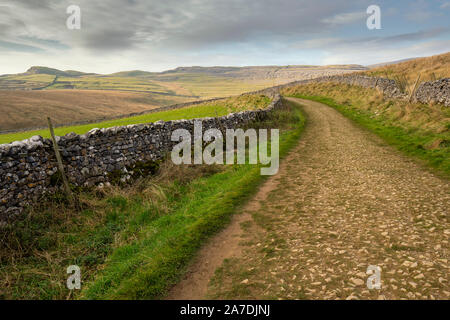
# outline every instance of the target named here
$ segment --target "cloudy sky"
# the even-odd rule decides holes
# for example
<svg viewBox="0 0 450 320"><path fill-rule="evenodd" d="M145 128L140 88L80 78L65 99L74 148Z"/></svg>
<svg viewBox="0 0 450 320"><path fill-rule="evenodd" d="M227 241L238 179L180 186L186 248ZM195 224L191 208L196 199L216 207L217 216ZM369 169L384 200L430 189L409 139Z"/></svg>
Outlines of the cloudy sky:
<svg viewBox="0 0 450 320"><path fill-rule="evenodd" d="M162 71L180 66L247 65L329 64L370 64L412 57L425 56L450 51L450 0L388 0L384 1L364 0L145 0L0 0L0 74L23 72L32 65L38 65L89 72L108 73L126 70ZM81 30L70 30L66 27L67 9L71 5L78 5L81 10ZM368 6L374 4L381 8L381 30L369 30L366 25Z"/></svg>

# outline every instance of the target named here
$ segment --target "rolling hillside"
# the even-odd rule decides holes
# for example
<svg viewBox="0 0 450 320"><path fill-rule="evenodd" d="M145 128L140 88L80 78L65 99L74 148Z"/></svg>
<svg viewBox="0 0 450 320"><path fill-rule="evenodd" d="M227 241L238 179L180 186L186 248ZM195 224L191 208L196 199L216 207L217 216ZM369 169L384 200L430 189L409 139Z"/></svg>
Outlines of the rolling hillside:
<svg viewBox="0 0 450 320"><path fill-rule="evenodd" d="M29 68L25 73L0 76L0 110L5 116L0 119L0 131L21 130L45 126L47 116L51 115L58 124L71 123L75 121L99 120L146 110L167 105L203 99L232 96L273 86L291 81L341 73L353 72L365 68L357 65L343 65L341 66L282 66L246 67L182 67L158 73L136 70L104 75L70 70L66 71L38 66Z"/></svg>
<svg viewBox="0 0 450 320"><path fill-rule="evenodd" d="M0 120L0 131L7 131L25 128L33 128L46 126L47 122L46 117L50 115L56 124L64 124L81 121L90 120L101 120L105 118L111 118L126 114L152 109L163 106L184 102L192 99L185 98L174 96L168 96L154 95L143 92L139 92L87 90L40 90L38 91L0 90L0 110L3 115Z"/></svg>
<svg viewBox="0 0 450 320"><path fill-rule="evenodd" d="M408 83L413 84L420 72L421 77L421 81L428 81L450 77L450 52L447 53L428 57L413 59L398 63L390 64L373 68L363 72L368 75L389 78L393 79L397 77L405 76Z"/></svg>

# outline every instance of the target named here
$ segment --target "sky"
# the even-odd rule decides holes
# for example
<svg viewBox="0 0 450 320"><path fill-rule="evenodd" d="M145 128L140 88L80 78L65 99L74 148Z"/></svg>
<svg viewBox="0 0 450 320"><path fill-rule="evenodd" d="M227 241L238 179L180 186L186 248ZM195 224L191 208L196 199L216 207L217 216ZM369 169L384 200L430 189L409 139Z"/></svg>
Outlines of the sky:
<svg viewBox="0 0 450 320"><path fill-rule="evenodd" d="M128 70L161 71L183 66L303 65L354 64L366 65L414 57L427 56L450 51L450 0L388 0L384 1L362 0L177 0L0 0L0 74L25 72L30 66L38 65L67 70L77 70L86 72L107 73ZM381 14L381 29L368 29L366 22L369 16L366 11L371 4L379 6ZM77 5L81 11L80 29L68 29L66 22L71 15L66 12L70 5Z"/></svg>

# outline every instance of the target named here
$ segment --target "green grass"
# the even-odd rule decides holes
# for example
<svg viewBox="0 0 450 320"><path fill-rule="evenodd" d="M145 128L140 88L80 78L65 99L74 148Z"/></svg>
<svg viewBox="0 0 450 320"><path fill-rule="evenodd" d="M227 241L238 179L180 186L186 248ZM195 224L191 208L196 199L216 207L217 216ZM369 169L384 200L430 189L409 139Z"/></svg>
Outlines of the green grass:
<svg viewBox="0 0 450 320"><path fill-rule="evenodd" d="M109 258L103 271L83 292L82 298L93 299L153 299L163 297L167 290L178 281L183 274L189 262L207 238L225 226L234 212L254 193L258 186L264 179L260 174L260 166L243 165L232 167L224 172L194 181L186 191L174 212L151 222L141 230L139 240L115 250ZM299 120L294 129L283 133L280 140L280 156L285 155L289 148L293 146L298 139L303 127L304 119L296 108L296 115Z"/></svg>
<svg viewBox="0 0 450 320"><path fill-rule="evenodd" d="M294 93L293 97L307 99L323 103L333 107L345 116L351 119L363 127L378 135L389 144L394 146L405 154L415 157L424 161L431 167L442 173L446 176L450 176L450 146L445 146L433 149L429 148L430 144L437 139L448 138L448 134L438 134L416 129L409 129L392 125L392 121L387 119L382 116L377 117L369 111L353 106L348 106L336 103L333 99L321 96L308 96Z"/></svg>
<svg viewBox="0 0 450 320"><path fill-rule="evenodd" d="M10 75L0 78L0 88L20 89L31 88L41 88L51 84L46 90L59 89L109 90L145 91L158 92L165 94L182 94L180 90L173 89L173 85L178 85L185 95L190 93L192 96L201 97L223 97L241 94L247 92L258 90L272 85L272 81L266 80L248 81L220 76L192 73L167 73L157 74L137 72L128 72L109 75L58 76L57 81L52 85L55 75L45 74L38 74Z"/></svg>
<svg viewBox="0 0 450 320"><path fill-rule="evenodd" d="M167 169L164 165L156 176L141 178L131 185L98 191L92 190L79 194L83 208L83 212L76 212L69 208L61 197L57 195L37 208L30 211L30 216L14 225L4 235L0 244L0 298L15 299L64 299L69 298L105 299L112 298L136 299L162 298L170 287L180 279L190 261L202 244L212 235L226 225L231 217L256 190L265 177L260 175L260 167L251 165L211 166L196 166L186 167L170 165ZM269 120L254 125L258 127L280 128L280 155L284 156L297 141L304 125L304 119L299 109L295 108L274 112ZM82 292L76 291L71 296L65 285L66 267L73 264L80 265L82 273Z"/></svg>

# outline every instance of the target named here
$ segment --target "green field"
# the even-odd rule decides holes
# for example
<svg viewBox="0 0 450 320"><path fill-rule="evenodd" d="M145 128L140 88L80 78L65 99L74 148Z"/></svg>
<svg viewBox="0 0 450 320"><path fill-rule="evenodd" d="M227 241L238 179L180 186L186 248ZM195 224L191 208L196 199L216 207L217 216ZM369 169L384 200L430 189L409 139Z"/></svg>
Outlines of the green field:
<svg viewBox="0 0 450 320"><path fill-rule="evenodd" d="M0 77L0 90L15 89L29 89L42 88L47 86L53 82L55 78L55 75L43 74L23 74L19 75L6 75Z"/></svg>
<svg viewBox="0 0 450 320"><path fill-rule="evenodd" d="M254 82L240 80L240 79L227 78L218 76L214 76L202 74L188 73L176 74L178 75L166 74L159 75L156 79L157 79L163 82L174 83L186 89L194 96L207 97L220 97L240 94L247 92L254 91L272 86L272 81L266 80L262 80Z"/></svg>
<svg viewBox="0 0 450 320"><path fill-rule="evenodd" d="M46 89L64 89L69 86L72 89L106 90L148 91L153 91L163 93L177 94L176 93L163 86L157 84L150 80L138 78L124 77L100 76L92 75L94 76L70 77L58 77L57 81L51 86Z"/></svg>
<svg viewBox="0 0 450 320"><path fill-rule="evenodd" d="M191 119L196 118L222 116L230 113L239 111L266 107L271 102L268 97L257 95L245 95L237 97L231 98L216 102L203 104L177 109L152 113L131 117L89 124L71 126L55 128L55 135L62 136L71 132L79 134L83 134L94 128L106 128L116 126L123 126L131 124L137 124L155 122L159 120L169 121L167 120ZM0 144L27 139L33 136L38 135L48 138L50 134L48 129L37 130L0 135Z"/></svg>
<svg viewBox="0 0 450 320"><path fill-rule="evenodd" d="M82 75L58 75L55 79L55 75L47 74L28 74L8 75L0 77L0 90L11 89L17 90L24 89L36 89L45 88L45 90L69 89L90 90L119 90L143 92L150 92L168 95L187 96L207 98L232 96L261 89L272 85L274 81L261 79L257 81L253 81L215 75L196 73L183 72L174 74L170 73L125 72L109 75L98 75L94 74Z"/></svg>

